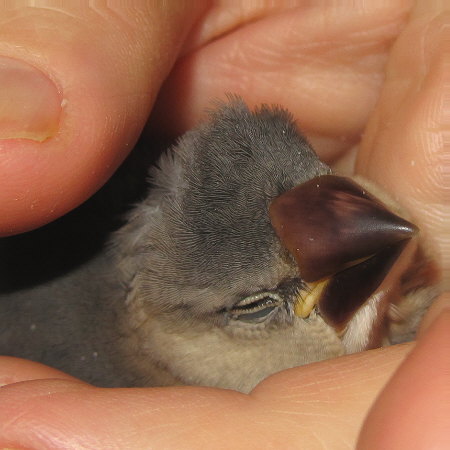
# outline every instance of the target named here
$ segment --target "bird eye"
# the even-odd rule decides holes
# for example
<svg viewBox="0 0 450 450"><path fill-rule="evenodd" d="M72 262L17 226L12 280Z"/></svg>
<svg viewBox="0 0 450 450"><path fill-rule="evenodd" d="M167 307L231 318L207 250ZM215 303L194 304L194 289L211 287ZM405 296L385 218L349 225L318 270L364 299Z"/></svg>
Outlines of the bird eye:
<svg viewBox="0 0 450 450"><path fill-rule="evenodd" d="M246 298L234 306L234 308L230 310L231 317L235 320L252 323L260 323L267 319L271 314L283 301L278 295L271 293L264 293L262 294L257 294Z"/></svg>

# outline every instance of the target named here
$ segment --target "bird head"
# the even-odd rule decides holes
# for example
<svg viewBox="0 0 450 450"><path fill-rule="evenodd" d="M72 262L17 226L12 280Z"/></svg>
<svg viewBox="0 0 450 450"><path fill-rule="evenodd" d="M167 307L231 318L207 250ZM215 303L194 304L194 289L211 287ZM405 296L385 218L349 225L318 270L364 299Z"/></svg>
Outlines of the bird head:
<svg viewBox="0 0 450 450"><path fill-rule="evenodd" d="M114 237L115 256L120 272L120 280L127 290L122 326L124 354L144 385L189 384L224 387L248 392L262 379L280 370L381 345L384 335L386 310L395 291L394 286L412 257L417 228L399 214L396 206L387 205L358 182L331 174L330 168L320 161L298 129L291 115L281 108L263 106L251 112L241 99L234 98L210 112L209 120L198 128L185 134L176 145L165 153L151 172L152 185L147 197L132 211L127 223Z"/></svg>

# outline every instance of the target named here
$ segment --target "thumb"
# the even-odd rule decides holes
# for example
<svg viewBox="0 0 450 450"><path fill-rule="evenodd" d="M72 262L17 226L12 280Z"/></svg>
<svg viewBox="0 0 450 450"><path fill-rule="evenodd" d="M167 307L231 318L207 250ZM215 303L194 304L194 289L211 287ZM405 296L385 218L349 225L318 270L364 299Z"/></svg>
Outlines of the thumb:
<svg viewBox="0 0 450 450"><path fill-rule="evenodd" d="M118 2L112 6L102 3L89 7L83 7L67 2L55 7L42 6L38 1L31 6L2 7L0 19L0 235L7 235L35 228L52 220L80 204L104 183L122 161L135 142L147 117L161 83L168 73L186 34L202 9L183 2L165 2L163 7L158 3L139 1L132 4Z"/></svg>
<svg viewBox="0 0 450 450"><path fill-rule="evenodd" d="M365 449L391 449L406 448L411 449L450 448L450 435L448 427L448 420L450 413L450 310L445 307L445 297L439 303L442 308L439 315L420 337L414 349L409 354L378 397L365 421L358 443L358 448Z"/></svg>

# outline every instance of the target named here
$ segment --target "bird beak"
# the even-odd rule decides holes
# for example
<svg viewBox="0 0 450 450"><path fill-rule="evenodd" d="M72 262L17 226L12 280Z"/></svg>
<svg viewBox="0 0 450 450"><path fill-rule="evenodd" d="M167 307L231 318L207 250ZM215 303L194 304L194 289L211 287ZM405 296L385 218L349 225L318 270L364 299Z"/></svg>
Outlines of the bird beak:
<svg viewBox="0 0 450 450"><path fill-rule="evenodd" d="M301 278L308 284L307 292L300 293L294 308L296 315L306 318L316 305L324 320L337 329L342 330L354 314L379 287L401 254L409 241L419 231L416 226L388 210L384 204L370 194L362 187L348 178L331 175L317 177L286 192L273 200L269 208L270 219L275 231L283 244L296 260Z"/></svg>

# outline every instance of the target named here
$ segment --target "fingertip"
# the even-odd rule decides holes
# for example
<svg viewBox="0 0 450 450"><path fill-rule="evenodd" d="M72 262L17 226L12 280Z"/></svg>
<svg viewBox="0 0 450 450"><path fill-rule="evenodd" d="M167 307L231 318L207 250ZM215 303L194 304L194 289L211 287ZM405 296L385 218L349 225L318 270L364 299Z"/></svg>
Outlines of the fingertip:
<svg viewBox="0 0 450 450"><path fill-rule="evenodd" d="M0 359L0 387L3 386L19 382L40 379L54 378L67 380L76 381L77 379L63 372L36 362L14 357L2 356Z"/></svg>
<svg viewBox="0 0 450 450"><path fill-rule="evenodd" d="M0 97L0 163L0 236L13 234L39 227L66 213L84 201L103 185L121 163L134 145L146 121L159 87L171 68L187 32L203 10L204 4L195 6L174 2L161 7L152 6L145 2L136 2L133 7L123 4L79 8L67 3L51 9L37 5L5 9L0 19L0 58L9 63L0 79L2 90Z"/></svg>

